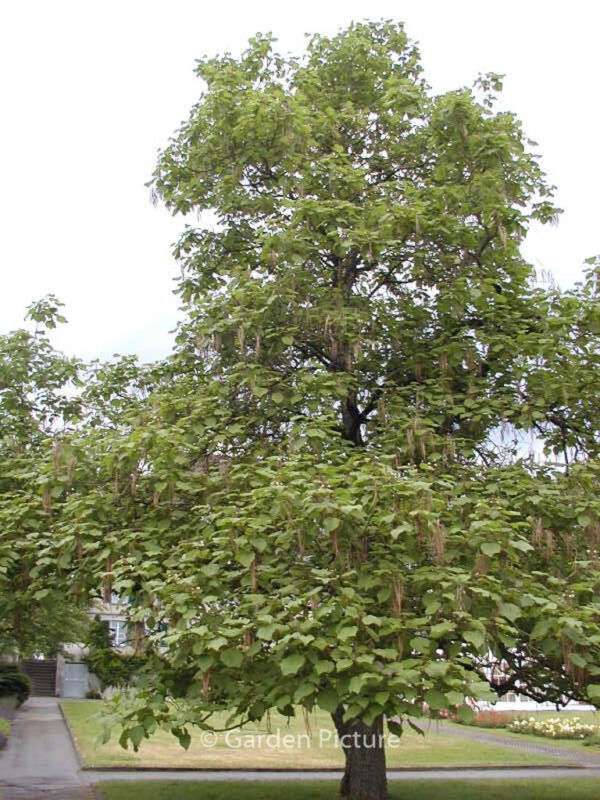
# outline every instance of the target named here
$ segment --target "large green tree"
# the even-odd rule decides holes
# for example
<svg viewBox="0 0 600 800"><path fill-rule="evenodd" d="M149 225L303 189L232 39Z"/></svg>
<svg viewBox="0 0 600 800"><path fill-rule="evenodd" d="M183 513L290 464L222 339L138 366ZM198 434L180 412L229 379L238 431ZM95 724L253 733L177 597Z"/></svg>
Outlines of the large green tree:
<svg viewBox="0 0 600 800"><path fill-rule="evenodd" d="M150 683L122 713L124 739L137 745L159 725L167 725L186 743L190 724L210 727L212 711L229 709L233 719L260 719L273 707L286 714L318 706L329 711L345 744L346 767L341 793L356 800L386 798L385 756L381 734L421 715L453 708L468 717L465 700L504 692L520 680L520 691L539 699L600 697L597 547L600 542L598 487L597 339L598 319L597 267L590 265L589 281L566 295L537 285L518 248L532 220L553 220L552 195L516 117L494 109L497 78L480 79L476 87L434 96L422 78L417 51L398 24L355 24L335 37L314 36L300 58L278 56L269 37L256 37L241 58L203 59L196 68L205 88L187 120L161 155L152 185L172 212L199 215L200 225L188 225L175 249L183 270L178 290L186 312L175 355L154 374L151 387L64 444L78 465L68 478L65 463L48 465L63 504L55 539L78 582L107 585L130 597L132 618L145 621L158 645ZM545 460L529 458L520 438L535 435L534 448ZM508 683L494 684L491 668L502 660Z"/></svg>
<svg viewBox="0 0 600 800"><path fill-rule="evenodd" d="M31 305L27 316L30 326L0 336L0 655L28 656L36 652L54 656L65 643L81 641L85 635L87 614L67 592L68 585L54 577L51 583L42 586L37 583L40 552L47 544L53 501L61 492L43 480L42 464L57 459L57 438L78 423L81 404L77 391L81 365L77 360L65 357L52 347L48 333L59 323L65 321L60 312L60 303L52 295Z"/></svg>

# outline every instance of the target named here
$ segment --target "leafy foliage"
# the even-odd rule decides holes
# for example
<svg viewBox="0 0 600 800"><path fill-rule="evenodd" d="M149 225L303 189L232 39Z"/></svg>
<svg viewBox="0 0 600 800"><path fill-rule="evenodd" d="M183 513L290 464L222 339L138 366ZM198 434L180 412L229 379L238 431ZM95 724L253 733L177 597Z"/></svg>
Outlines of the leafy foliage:
<svg viewBox="0 0 600 800"><path fill-rule="evenodd" d="M92 621L88 637L86 641L87 648L86 662L91 672L98 677L102 691L108 687L119 687L123 688L131 685L144 665L145 659L139 655L122 653L114 649L107 624L97 618Z"/></svg>
<svg viewBox="0 0 600 800"><path fill-rule="evenodd" d="M357 24L333 37L314 36L300 59L277 55L270 38L257 35L241 58L204 59L197 66L205 91L158 161L153 189L173 212L200 216L199 226L188 225L175 249L183 271L178 291L186 312L173 358L143 371L127 360L93 370L83 396L87 424L62 438L59 453L40 470L53 499L52 536L41 549L40 580L55 567L83 591L116 591L131 598L131 618L148 626L150 680L130 704L115 709L125 728L120 741L137 745L161 725L187 744L189 723L210 728L213 711L228 709L234 717L261 719L272 707L287 715L317 706L332 713L338 732L381 731L384 717L413 725L426 706L434 716L455 707L467 719L466 697L491 698L515 688L534 699L586 698L597 704L600 696L598 426L598 263L590 263L586 282L567 293L539 285L518 249L531 222L555 219L552 193L516 117L495 108L496 77L435 97L423 79L416 49L398 24ZM363 782L348 748L349 780L341 789L355 797L385 797L384 761L375 753L376 770ZM532 440L543 459L528 458L521 441ZM499 663L507 680L494 680Z"/></svg>
<svg viewBox="0 0 600 800"><path fill-rule="evenodd" d="M0 696L15 696L19 705L26 701L30 695L31 689L29 678L20 672L16 666L9 664L0 664Z"/></svg>

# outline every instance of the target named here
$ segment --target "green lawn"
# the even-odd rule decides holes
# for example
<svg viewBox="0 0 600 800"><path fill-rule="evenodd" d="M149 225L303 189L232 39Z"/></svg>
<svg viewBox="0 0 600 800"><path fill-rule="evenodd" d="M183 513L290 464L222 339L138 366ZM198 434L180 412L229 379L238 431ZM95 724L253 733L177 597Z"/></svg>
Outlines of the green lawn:
<svg viewBox="0 0 600 800"><path fill-rule="evenodd" d="M146 782L103 783L98 793L102 800L169 800L242 800L335 800L338 796L336 782L165 782ZM600 792L600 781L592 779L567 778L554 780L541 779L524 781L460 781L456 780L430 781L398 781L390 783L390 800L508 800L597 800Z"/></svg>
<svg viewBox="0 0 600 800"><path fill-rule="evenodd" d="M312 737L307 737L302 718L289 721L284 717L273 714L271 732L275 737L278 731L282 741L281 747L267 746L264 740L268 733L265 727L247 726L243 734L230 734L228 743L220 734L214 747L203 746L200 732L194 733L189 751L183 750L171 734L162 731L142 743L139 753L123 750L117 743L118 734L106 745L98 745L97 740L101 730L100 722L92 717L102 709L102 701L63 701L62 706L85 767L147 766L213 768L217 767L240 768L312 768L342 767L343 756L340 748L335 746L332 724L329 715L322 713L310 715ZM462 740L440 732L432 725L424 738L407 729L397 747L387 747L387 762L390 767L478 766L508 766L558 764L554 759L488 744ZM282 740L287 735L299 740L297 746L289 746ZM257 744L256 737L261 732L264 741Z"/></svg>
<svg viewBox="0 0 600 800"><path fill-rule="evenodd" d="M584 745L584 740L564 739L554 739L531 734L521 734L501 728L479 728L472 726L456 726L452 723L447 723L449 728L458 727L465 729L502 736L510 741L518 741L540 744L545 744L576 753L583 753L589 756L596 754L600 757L600 749L596 747L592 748ZM600 725L599 715L591 712L585 712L578 714L566 714L562 712L565 718L579 717L583 720L592 724ZM537 717L551 717L560 716L555 712L537 712ZM521 714L514 717L531 716Z"/></svg>

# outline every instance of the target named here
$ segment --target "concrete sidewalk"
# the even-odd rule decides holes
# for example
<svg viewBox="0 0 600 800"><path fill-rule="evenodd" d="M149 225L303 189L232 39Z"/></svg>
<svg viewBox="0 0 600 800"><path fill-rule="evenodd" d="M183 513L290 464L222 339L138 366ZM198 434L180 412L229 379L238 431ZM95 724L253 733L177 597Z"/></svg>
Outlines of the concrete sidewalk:
<svg viewBox="0 0 600 800"><path fill-rule="evenodd" d="M87 785L90 780L81 777L77 758L60 712L57 698L41 697L32 697L24 704L15 716L6 748L0 752L0 799L5 800L36 800L40 798L56 800L91 800L93 794Z"/></svg>

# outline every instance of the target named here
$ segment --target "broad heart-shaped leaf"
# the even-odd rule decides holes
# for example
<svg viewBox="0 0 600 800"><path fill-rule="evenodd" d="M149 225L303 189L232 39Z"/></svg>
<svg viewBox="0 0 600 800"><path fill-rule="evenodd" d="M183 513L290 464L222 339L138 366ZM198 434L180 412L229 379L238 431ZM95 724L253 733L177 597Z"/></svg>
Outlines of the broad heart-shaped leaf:
<svg viewBox="0 0 600 800"><path fill-rule="evenodd" d="M467 630L462 633L463 640L472 644L478 649L482 648L484 641L484 637L483 633L479 630Z"/></svg>
<svg viewBox="0 0 600 800"><path fill-rule="evenodd" d="M269 624L258 627L256 634L258 638L263 640L268 641L272 640L275 630L275 624Z"/></svg>
<svg viewBox="0 0 600 800"><path fill-rule="evenodd" d="M494 542L485 542L480 547L481 552L489 557L492 557L497 554L501 552L502 548L498 543Z"/></svg>
<svg viewBox="0 0 600 800"><path fill-rule="evenodd" d="M305 656L301 654L294 654L284 658L280 663L280 668L283 675L288 676L297 674L298 672L304 664L306 660Z"/></svg>
<svg viewBox="0 0 600 800"><path fill-rule="evenodd" d="M336 691L332 689L327 689L318 693L317 698L317 705L324 710L330 713L334 713L340 705L340 699Z"/></svg>
<svg viewBox="0 0 600 800"><path fill-rule="evenodd" d="M510 603L503 603L499 610L500 615L514 622L518 617L522 615L522 611L519 607L514 604Z"/></svg>
<svg viewBox="0 0 600 800"><path fill-rule="evenodd" d="M598 706L598 701L600 701L600 684L590 684L587 688L587 694L594 704Z"/></svg>
<svg viewBox="0 0 600 800"><path fill-rule="evenodd" d="M426 692L424 696L424 700L432 710L440 710L448 707L448 703L446 696L440 691L435 689L431 689Z"/></svg>
<svg viewBox="0 0 600 800"><path fill-rule="evenodd" d="M230 667L240 667L243 662L243 655L240 651L231 649L229 650L225 650L220 652L220 658L224 665Z"/></svg>
<svg viewBox="0 0 600 800"><path fill-rule="evenodd" d="M145 728L141 725L137 725L131 729L127 732L128 738L131 742L135 751L137 752L140 744L146 734Z"/></svg>
<svg viewBox="0 0 600 800"><path fill-rule="evenodd" d="M474 711L472 707L466 704L463 704L456 709L456 714L461 721L467 724L469 724L473 721L474 717Z"/></svg>
<svg viewBox="0 0 600 800"><path fill-rule="evenodd" d="M336 517L326 517L323 521L323 525L327 531L331 532L338 528L340 524L340 519Z"/></svg>
<svg viewBox="0 0 600 800"><path fill-rule="evenodd" d="M401 737L403 733L403 727L401 723L397 721L392 719L387 719L387 726L390 732L396 736Z"/></svg>

